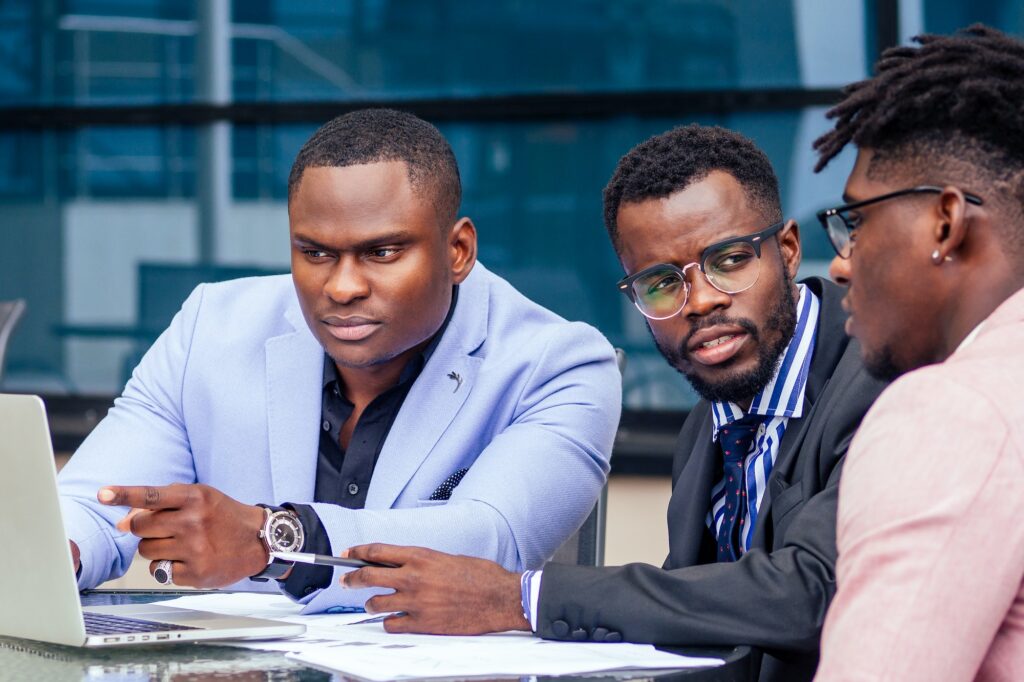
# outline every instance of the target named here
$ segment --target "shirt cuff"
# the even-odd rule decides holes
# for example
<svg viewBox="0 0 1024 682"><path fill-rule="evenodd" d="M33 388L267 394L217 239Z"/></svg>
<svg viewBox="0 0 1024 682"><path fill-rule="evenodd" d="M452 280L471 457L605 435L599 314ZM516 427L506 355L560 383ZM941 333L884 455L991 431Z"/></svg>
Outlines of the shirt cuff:
<svg viewBox="0 0 1024 682"><path fill-rule="evenodd" d="M297 600L304 599L316 591L329 587L333 576L332 567L295 563L287 579L281 583L283 590ZM300 520L304 533L304 541L300 551L310 553L332 555L330 539L322 522L312 506L308 505L286 503L281 506L296 513Z"/></svg>
<svg viewBox="0 0 1024 682"><path fill-rule="evenodd" d="M524 572L521 576L521 599L524 617L529 623L532 631L536 632L537 626L537 615L538 611L537 604L539 597L540 587L542 576L542 571L538 570L536 571L530 570Z"/></svg>

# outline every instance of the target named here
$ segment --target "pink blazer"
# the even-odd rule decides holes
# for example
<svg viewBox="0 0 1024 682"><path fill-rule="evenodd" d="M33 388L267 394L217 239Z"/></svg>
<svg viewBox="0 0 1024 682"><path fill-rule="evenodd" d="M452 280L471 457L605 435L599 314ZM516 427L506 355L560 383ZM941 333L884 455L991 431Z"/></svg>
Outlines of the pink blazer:
<svg viewBox="0 0 1024 682"><path fill-rule="evenodd" d="M959 348L946 362L911 372L893 383L868 412L848 454L839 492L837 592L824 625L821 662L816 680L897 680L901 682L943 680L1024 680L1024 343L1024 289L1007 299L980 327L979 335Z"/></svg>

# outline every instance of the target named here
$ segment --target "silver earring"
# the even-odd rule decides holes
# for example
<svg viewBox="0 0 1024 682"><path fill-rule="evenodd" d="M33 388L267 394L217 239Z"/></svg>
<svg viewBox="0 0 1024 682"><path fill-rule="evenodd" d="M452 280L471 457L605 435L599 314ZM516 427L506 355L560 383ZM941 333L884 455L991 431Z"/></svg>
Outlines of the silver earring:
<svg viewBox="0 0 1024 682"><path fill-rule="evenodd" d="M932 262L936 265L940 265L944 262L952 262L953 258L949 256L942 257L938 249L935 249L931 255Z"/></svg>

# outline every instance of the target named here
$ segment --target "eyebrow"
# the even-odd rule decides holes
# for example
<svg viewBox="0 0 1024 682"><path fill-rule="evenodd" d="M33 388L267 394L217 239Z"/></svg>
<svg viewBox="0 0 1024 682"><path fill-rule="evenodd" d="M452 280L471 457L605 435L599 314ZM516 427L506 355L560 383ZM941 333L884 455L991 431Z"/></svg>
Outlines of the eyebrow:
<svg viewBox="0 0 1024 682"><path fill-rule="evenodd" d="M411 239L411 234L403 230L398 230L393 232L375 236L355 243L342 250L359 251L365 251L382 245L404 243ZM296 245L331 252L340 251L337 247L324 244L306 236L296 235L291 241Z"/></svg>

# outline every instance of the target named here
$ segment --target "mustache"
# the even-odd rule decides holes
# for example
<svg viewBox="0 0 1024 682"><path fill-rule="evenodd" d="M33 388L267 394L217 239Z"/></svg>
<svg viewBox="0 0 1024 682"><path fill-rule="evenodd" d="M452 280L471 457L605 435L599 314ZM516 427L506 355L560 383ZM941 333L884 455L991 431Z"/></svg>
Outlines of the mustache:
<svg viewBox="0 0 1024 682"><path fill-rule="evenodd" d="M731 318L723 314L717 314L703 318L694 323L690 331L680 344L679 348L679 352L682 357L689 355L687 350L693 337L702 330L716 326L723 325L731 325L740 327L751 336L754 341L759 340L759 331L757 326L753 321L748 318Z"/></svg>

